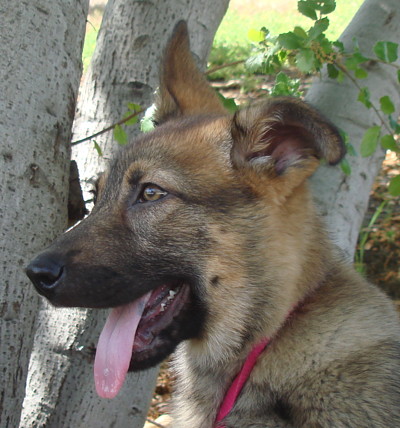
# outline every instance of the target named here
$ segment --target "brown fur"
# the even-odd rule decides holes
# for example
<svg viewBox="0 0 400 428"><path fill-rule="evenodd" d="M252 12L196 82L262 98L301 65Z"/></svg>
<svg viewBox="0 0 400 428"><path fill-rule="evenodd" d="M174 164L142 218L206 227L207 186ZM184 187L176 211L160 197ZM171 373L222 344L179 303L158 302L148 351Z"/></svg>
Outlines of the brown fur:
<svg viewBox="0 0 400 428"><path fill-rule="evenodd" d="M390 301L343 262L338 251L329 241L314 208L307 181L323 157L333 165L343 157L343 145L335 128L312 108L298 100L280 97L246 108L232 117L226 113L191 58L186 27L180 22L168 46L163 65L157 120L162 125L125 148L116 156L101 184L101 194L92 214L77 227L62 237L27 268L40 292L56 305L102 307L121 305L164 283L179 277L191 291L191 300L170 331L178 347L174 365L178 372L172 426L176 428L212 428L222 397L254 344L264 337L272 338L270 346L261 355L234 408L224 422L227 428L283 427L312 428L368 427L383 428L400 426L400 329L396 313ZM50 291L42 287L34 269L61 262L64 271ZM168 192L168 196L155 202L143 202L139 193L149 182ZM162 342L147 359L136 362L135 369L154 364L174 347Z"/></svg>

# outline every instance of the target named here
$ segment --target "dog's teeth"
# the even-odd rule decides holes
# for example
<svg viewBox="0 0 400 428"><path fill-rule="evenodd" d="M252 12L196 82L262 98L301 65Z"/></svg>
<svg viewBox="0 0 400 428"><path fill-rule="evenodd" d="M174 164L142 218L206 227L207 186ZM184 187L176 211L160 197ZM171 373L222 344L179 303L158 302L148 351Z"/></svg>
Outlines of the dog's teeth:
<svg viewBox="0 0 400 428"><path fill-rule="evenodd" d="M162 313L165 309L166 304L165 303L161 303L161 311Z"/></svg>
<svg viewBox="0 0 400 428"><path fill-rule="evenodd" d="M169 294L168 300L170 300L174 298L176 294L176 292L172 290L171 291L170 289Z"/></svg>

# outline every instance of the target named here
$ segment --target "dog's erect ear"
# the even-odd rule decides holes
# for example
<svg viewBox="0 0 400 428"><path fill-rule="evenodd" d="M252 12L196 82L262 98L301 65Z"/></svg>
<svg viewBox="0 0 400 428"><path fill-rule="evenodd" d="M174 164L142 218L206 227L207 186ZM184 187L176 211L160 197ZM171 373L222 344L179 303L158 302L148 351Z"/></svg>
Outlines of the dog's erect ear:
<svg viewBox="0 0 400 428"><path fill-rule="evenodd" d="M197 67L190 51L189 37L186 22L180 21L176 26L166 48L163 61L161 66L160 85L154 118L154 121L158 124L162 123L171 118L185 115L202 114L227 113L215 92L208 83L204 76Z"/></svg>
<svg viewBox="0 0 400 428"><path fill-rule="evenodd" d="M303 180L312 174L318 166L320 159L324 159L330 164L334 165L342 159L345 153L343 141L337 129L314 109L299 99L287 97L271 98L268 102L249 107L236 113L232 122L232 132L233 144L231 156L233 164L236 168L245 169L272 177L290 176L290 172L296 171L296 177Z"/></svg>

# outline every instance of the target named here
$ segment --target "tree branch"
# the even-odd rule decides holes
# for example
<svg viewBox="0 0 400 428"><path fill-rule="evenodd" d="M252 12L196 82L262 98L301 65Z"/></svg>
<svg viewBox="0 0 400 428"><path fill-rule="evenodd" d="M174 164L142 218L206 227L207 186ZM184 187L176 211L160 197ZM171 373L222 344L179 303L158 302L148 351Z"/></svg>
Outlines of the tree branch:
<svg viewBox="0 0 400 428"><path fill-rule="evenodd" d="M211 74L222 69L237 65L244 63L245 63L246 60L239 60L237 61L225 64L219 65L221 66L216 66L206 71L204 74L207 75Z"/></svg>
<svg viewBox="0 0 400 428"><path fill-rule="evenodd" d="M361 91L362 89L358 82L344 66L339 63L335 61L334 60L334 64L348 77L357 88ZM382 125L385 127L389 134L393 135L393 132L387 124L385 120L379 111L371 101L371 107L380 120Z"/></svg>
<svg viewBox="0 0 400 428"><path fill-rule="evenodd" d="M100 135L113 129L118 125L121 125L125 123L131 119L144 112L145 110L146 109L142 109L135 112L121 120L111 125L96 133L82 139L71 142L71 146L74 146L81 143L92 139Z"/></svg>
<svg viewBox="0 0 400 428"><path fill-rule="evenodd" d="M146 421L154 425L159 428L165 428L165 426L154 421L148 418L146 418Z"/></svg>
<svg viewBox="0 0 400 428"><path fill-rule="evenodd" d="M71 147L76 145L90 140L109 131L113 129L118 125L121 125L125 123L136 116L145 111L145 108L138 111L111 125L96 133L81 139L71 142ZM205 72L205 75L208 75L216 71L233 66L244 63L246 60L239 60L234 62L225 64L211 68Z"/></svg>

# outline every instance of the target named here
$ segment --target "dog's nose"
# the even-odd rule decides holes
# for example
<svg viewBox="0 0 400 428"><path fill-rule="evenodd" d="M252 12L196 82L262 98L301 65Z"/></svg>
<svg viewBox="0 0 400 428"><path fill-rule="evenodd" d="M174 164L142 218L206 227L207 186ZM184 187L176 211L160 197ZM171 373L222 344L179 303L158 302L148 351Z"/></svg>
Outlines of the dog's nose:
<svg viewBox="0 0 400 428"><path fill-rule="evenodd" d="M63 274L64 270L64 265L61 259L57 256L45 254L41 254L30 263L25 270L27 275L34 285L38 292L46 297L50 298L60 282L59 281Z"/></svg>

